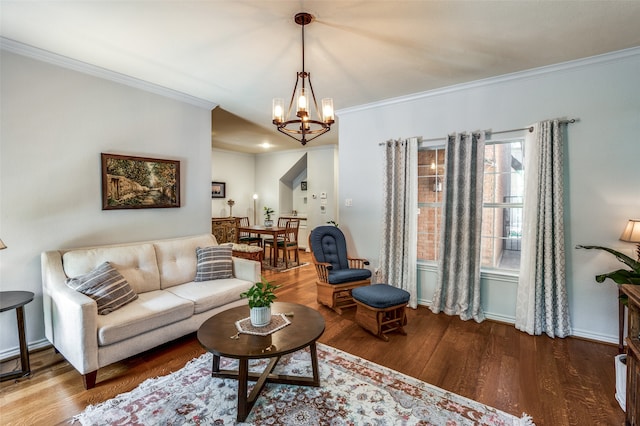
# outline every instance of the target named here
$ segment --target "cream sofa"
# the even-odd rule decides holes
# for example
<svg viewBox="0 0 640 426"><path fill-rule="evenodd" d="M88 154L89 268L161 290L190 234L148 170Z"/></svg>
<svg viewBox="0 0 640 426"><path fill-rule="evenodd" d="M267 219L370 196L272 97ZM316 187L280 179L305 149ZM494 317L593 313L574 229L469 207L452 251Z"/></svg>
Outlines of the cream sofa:
<svg viewBox="0 0 640 426"><path fill-rule="evenodd" d="M45 335L52 344L83 376L85 388L89 389L96 385L97 369L196 331L206 319L221 311L248 303L239 296L260 279L260 263L233 257L233 278L194 282L197 264L196 248L217 245L215 238L209 234L189 237L77 249L48 251L41 254ZM137 295L137 299L106 315L98 315L96 302L91 298L67 286L66 279L88 273L105 261L109 262L128 282Z"/></svg>

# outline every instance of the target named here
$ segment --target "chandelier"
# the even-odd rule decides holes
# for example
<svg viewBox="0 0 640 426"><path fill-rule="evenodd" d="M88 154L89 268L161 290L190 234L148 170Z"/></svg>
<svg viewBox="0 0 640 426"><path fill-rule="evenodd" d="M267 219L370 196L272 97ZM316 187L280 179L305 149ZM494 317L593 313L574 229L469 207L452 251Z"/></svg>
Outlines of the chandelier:
<svg viewBox="0 0 640 426"><path fill-rule="evenodd" d="M283 98L274 98L272 108L272 121L280 132L300 142L304 146L308 142L329 131L334 121L333 99L329 98L322 99L321 104L323 109L319 110L315 95L312 86L310 73L305 71L304 40L304 27L313 21L313 16L308 13L298 13L293 20L302 27L302 71L297 73L297 77L289 105L285 116L285 104ZM314 111L310 109L311 101ZM295 115L291 115L295 107Z"/></svg>

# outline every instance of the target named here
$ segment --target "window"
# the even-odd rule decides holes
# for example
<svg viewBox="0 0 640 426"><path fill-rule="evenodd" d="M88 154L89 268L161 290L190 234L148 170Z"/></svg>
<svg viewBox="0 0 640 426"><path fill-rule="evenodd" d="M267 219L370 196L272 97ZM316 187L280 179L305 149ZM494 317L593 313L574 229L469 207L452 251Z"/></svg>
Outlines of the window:
<svg viewBox="0 0 640 426"><path fill-rule="evenodd" d="M497 141L487 141L485 148L485 160L483 190L484 198L483 202L481 264L483 268L519 270L522 232L522 208L524 191L523 158L524 138ZM418 164L418 205L420 212L418 219L418 246L417 251L419 260L434 261L438 259L445 166L444 162L445 152L444 147L427 147L419 149Z"/></svg>

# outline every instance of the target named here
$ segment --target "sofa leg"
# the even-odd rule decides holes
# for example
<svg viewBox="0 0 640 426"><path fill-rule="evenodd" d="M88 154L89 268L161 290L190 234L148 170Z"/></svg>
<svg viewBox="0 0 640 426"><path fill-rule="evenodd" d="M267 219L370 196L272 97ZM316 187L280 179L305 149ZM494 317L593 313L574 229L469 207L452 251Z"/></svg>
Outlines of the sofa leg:
<svg viewBox="0 0 640 426"><path fill-rule="evenodd" d="M94 388L96 383L97 375L97 370L96 370L83 375L83 381L85 389L88 390Z"/></svg>

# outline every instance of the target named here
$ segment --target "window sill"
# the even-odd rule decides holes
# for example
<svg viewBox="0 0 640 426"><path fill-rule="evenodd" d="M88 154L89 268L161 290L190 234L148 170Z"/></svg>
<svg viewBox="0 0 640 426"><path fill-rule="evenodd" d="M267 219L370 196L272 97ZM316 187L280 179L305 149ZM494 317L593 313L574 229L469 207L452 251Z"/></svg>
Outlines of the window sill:
<svg viewBox="0 0 640 426"><path fill-rule="evenodd" d="M519 276L519 271L515 270L505 270L495 269L481 268L481 279L486 279L496 281L501 281L517 283ZM430 261L418 261L417 264L418 269L421 270L433 272L437 272L437 263Z"/></svg>

